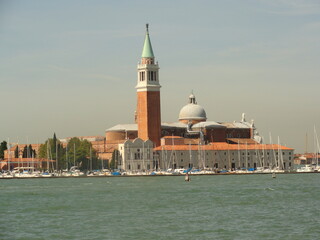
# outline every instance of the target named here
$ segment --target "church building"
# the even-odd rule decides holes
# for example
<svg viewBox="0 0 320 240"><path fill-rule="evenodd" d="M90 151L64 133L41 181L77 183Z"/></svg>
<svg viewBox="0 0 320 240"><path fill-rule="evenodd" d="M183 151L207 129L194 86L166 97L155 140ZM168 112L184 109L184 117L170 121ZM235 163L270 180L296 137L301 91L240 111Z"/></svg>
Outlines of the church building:
<svg viewBox="0 0 320 240"><path fill-rule="evenodd" d="M178 116L178 121L169 123L161 121L159 65L155 58L150 38L149 29L147 23L145 38L141 58L137 68L137 105L135 113L135 123L127 124L119 124L106 130L104 156L110 159L113 151L118 150L120 154L118 161L118 167L125 170L138 171L150 170L158 168L191 168L189 167L216 169L230 169L266 167L274 168L275 167L287 170L293 168L293 149L278 145L262 144L262 139L259 135L253 121L247 122L243 113L241 121L227 122L219 122L208 120L205 109L197 103L195 95L191 93L186 105L182 107Z"/></svg>

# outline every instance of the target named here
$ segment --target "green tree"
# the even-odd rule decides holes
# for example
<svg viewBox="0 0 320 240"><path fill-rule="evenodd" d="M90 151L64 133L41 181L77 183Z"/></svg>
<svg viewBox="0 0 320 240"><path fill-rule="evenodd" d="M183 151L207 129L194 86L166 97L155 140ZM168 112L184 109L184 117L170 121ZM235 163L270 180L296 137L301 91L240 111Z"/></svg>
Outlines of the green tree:
<svg viewBox="0 0 320 240"><path fill-rule="evenodd" d="M22 158L27 158L28 156L28 147L26 144L23 150Z"/></svg>
<svg viewBox="0 0 320 240"><path fill-rule="evenodd" d="M7 143L8 142L5 141L1 142L0 147L0 159L3 159L4 157L4 151L7 150Z"/></svg>
<svg viewBox="0 0 320 240"><path fill-rule="evenodd" d="M117 160L119 160L119 156L120 154L118 150L116 149L115 149L112 154L112 158L110 164L110 169L116 169L118 165L119 161Z"/></svg>
<svg viewBox="0 0 320 240"><path fill-rule="evenodd" d="M32 145L30 144L27 149L27 158L32 158L33 156L33 152Z"/></svg>
<svg viewBox="0 0 320 240"><path fill-rule="evenodd" d="M55 137L55 133L54 135L54 138L49 138L45 143L40 145L39 150L38 156L39 158L43 158L51 160L58 160L58 170L61 169L66 168L68 167L66 157L66 151L62 143ZM54 165L55 169L57 165L57 163L56 162Z"/></svg>
<svg viewBox="0 0 320 240"><path fill-rule="evenodd" d="M86 170L90 169L91 165L92 160L92 168L95 169L99 167L97 155L96 151L92 148L92 144L86 140L81 140L75 137L70 139L68 143L66 148L64 148L62 143L56 138L54 133L53 138L49 139L43 144L42 143L39 149L39 158L45 158L54 160L58 159L58 169L70 168L72 166L78 166L82 170ZM91 150L91 159L90 156L90 148Z"/></svg>
<svg viewBox="0 0 320 240"><path fill-rule="evenodd" d="M15 158L19 158L19 149L18 144L15 149L14 156Z"/></svg>
<svg viewBox="0 0 320 240"><path fill-rule="evenodd" d="M92 159L92 168L94 169L98 167L98 161L96 152L93 148L92 150L92 145L89 141L85 140L80 140L79 138L73 137L68 143L68 147L67 145L68 151L68 156L69 162L73 165L77 166L82 170L86 170L90 169L90 163ZM91 149L91 153L90 155L90 151ZM90 157L91 154L91 159Z"/></svg>

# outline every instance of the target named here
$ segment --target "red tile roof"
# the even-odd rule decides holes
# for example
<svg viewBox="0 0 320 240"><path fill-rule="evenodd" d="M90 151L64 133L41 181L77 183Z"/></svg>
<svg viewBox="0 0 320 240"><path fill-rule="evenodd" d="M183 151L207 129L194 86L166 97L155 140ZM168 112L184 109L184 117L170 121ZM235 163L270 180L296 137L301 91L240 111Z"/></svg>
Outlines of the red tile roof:
<svg viewBox="0 0 320 240"><path fill-rule="evenodd" d="M224 151L231 150L279 150L277 149L286 150L294 150L294 149L283 146L276 144L249 144L251 145L243 144L230 144L222 142L218 142L220 143L211 143L208 145L166 145L160 146L154 149L158 151L162 150L166 150L185 151L190 150L194 151L199 150L199 147L201 147L201 150L226 150Z"/></svg>
<svg viewBox="0 0 320 240"><path fill-rule="evenodd" d="M180 139L184 137L176 136L166 136L162 138L166 139L170 139L174 138L175 139L180 138Z"/></svg>

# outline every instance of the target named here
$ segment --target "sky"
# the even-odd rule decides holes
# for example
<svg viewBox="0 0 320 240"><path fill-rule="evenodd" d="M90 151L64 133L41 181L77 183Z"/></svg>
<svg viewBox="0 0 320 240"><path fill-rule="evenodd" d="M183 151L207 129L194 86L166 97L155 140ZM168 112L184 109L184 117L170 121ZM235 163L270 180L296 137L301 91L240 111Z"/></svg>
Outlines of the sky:
<svg viewBox="0 0 320 240"><path fill-rule="evenodd" d="M145 24L149 22L149 31L154 53L160 67L161 101L162 122L177 122L180 109L187 104L189 95L192 90L198 102L206 111L208 120L219 122L241 121L241 113L246 113L247 121L253 119L260 135L264 137L265 143L277 143L279 138L282 145L295 148L295 152L313 151L314 127L320 136L320 111L319 107L320 71L320 0L198 0L165 0L161 1L139 0L100 1L64 0L47 1L37 0L0 0L0 99L1 103L0 122L0 140L23 143L41 143L56 133L58 138L82 136L104 135L106 129L121 123L133 123L136 100L137 65L140 60L145 34Z"/></svg>

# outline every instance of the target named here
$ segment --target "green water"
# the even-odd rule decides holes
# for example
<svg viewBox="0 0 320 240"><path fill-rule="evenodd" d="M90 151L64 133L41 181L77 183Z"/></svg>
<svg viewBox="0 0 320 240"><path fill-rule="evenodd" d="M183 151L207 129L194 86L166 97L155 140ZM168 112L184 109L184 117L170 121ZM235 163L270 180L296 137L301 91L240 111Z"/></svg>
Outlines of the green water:
<svg viewBox="0 0 320 240"><path fill-rule="evenodd" d="M46 179L26 179L0 180L0 239L147 239L320 239L320 174L290 174L278 176L273 180L270 175L224 176L192 176L191 182L185 182L183 177L129 177Z"/></svg>

